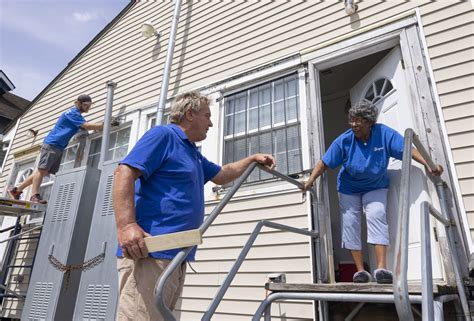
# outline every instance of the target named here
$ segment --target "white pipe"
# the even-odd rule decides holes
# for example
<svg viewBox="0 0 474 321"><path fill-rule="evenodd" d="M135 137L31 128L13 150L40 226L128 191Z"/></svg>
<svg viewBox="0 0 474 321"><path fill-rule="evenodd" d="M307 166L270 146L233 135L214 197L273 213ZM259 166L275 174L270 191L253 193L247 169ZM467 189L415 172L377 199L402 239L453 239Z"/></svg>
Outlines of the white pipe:
<svg viewBox="0 0 474 321"><path fill-rule="evenodd" d="M166 58L163 75L162 83L157 111L156 125L160 125L162 120L166 102L167 98L169 79L172 61L174 52L176 35L177 31L177 26L179 21L179 17L181 6L181 0L176 0L174 15L173 17L169 39Z"/></svg>
<svg viewBox="0 0 474 321"><path fill-rule="evenodd" d="M101 150L100 154L99 167L101 170L106 159L106 154L108 150L111 122L111 118L113 103L113 98L114 90L117 84L112 81L107 81L106 86L107 90L106 105L103 128Z"/></svg>

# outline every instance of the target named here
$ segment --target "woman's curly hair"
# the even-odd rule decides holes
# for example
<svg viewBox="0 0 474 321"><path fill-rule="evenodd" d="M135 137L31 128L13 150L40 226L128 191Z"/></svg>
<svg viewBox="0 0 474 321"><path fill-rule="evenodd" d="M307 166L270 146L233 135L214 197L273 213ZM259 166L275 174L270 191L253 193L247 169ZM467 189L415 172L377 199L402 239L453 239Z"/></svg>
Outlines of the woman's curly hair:
<svg viewBox="0 0 474 321"><path fill-rule="evenodd" d="M376 106L369 102L364 101L357 103L349 109L348 113L349 119L349 120L356 117L360 117L372 123L376 123L378 116L378 110Z"/></svg>

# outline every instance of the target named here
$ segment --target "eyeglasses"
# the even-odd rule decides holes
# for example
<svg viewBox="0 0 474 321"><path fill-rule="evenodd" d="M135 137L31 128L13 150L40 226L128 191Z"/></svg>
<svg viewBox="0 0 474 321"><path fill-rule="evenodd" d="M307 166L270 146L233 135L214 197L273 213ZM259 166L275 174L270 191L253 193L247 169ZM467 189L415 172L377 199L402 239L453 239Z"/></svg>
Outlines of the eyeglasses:
<svg viewBox="0 0 474 321"><path fill-rule="evenodd" d="M353 125L353 124L357 125L361 125L362 124L367 123L367 120L366 120L362 118L352 118L354 119L349 119L348 122L349 125Z"/></svg>

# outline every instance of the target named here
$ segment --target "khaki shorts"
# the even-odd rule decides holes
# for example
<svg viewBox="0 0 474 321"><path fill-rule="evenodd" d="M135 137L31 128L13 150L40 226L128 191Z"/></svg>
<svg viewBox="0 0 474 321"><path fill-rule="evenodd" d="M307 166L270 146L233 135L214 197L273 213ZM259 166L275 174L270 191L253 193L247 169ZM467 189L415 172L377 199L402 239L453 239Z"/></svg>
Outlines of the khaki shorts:
<svg viewBox="0 0 474 321"><path fill-rule="evenodd" d="M117 315L117 321L161 321L163 319L154 302L154 291L155 285L166 267L171 262L170 260L147 258L135 260L124 258L117 258L117 266L119 274L119 299ZM167 306L173 311L183 288L187 263L183 262L182 266L178 267L168 280L164 295Z"/></svg>

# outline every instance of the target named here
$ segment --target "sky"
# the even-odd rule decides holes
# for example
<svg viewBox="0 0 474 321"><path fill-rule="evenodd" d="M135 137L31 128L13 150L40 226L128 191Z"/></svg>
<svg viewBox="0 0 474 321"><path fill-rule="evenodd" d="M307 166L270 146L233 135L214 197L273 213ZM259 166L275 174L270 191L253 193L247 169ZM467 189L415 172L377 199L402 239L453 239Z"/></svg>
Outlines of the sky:
<svg viewBox="0 0 474 321"><path fill-rule="evenodd" d="M68 64L129 2L129 0L0 0L0 68L16 87L11 93L32 101Z"/></svg>

